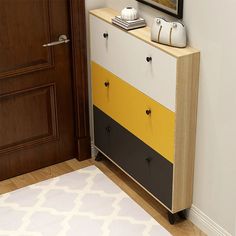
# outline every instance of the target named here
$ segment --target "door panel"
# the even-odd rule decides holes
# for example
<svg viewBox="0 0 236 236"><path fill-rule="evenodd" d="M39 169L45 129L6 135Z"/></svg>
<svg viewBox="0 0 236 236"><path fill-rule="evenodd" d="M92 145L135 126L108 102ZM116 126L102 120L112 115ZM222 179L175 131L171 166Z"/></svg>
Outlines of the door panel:
<svg viewBox="0 0 236 236"><path fill-rule="evenodd" d="M16 74L20 74L47 68L53 65L53 61L52 48L47 48L46 50L42 50L41 45L46 42L50 42L51 38L50 33L51 28L50 7L50 1L46 0L35 0L31 1L25 0L20 1L18 0L3 0L1 3L0 15L1 19L1 32L5 32L0 36L0 44L5 45L0 48L0 55L2 55L0 61L0 78L8 76L12 76ZM30 37L26 34L30 31Z"/></svg>
<svg viewBox="0 0 236 236"><path fill-rule="evenodd" d="M23 148L27 145L27 146L36 145L46 142L52 141L56 139L58 135L58 125L55 100L55 84L51 84L45 86L22 91L4 95L0 96L0 112L1 110L0 122L1 126L0 127L0 153L2 154L9 151L15 151L16 149ZM33 108L37 107L37 109Z"/></svg>
<svg viewBox="0 0 236 236"><path fill-rule="evenodd" d="M65 0L2 0L0 10L0 32L4 32L0 38L0 141L0 179L4 179L72 158L77 156L75 141L74 109L72 87L71 47L70 43L58 45L53 47L43 47L42 45L53 41L57 41L59 36L63 34L70 38L69 1Z"/></svg>

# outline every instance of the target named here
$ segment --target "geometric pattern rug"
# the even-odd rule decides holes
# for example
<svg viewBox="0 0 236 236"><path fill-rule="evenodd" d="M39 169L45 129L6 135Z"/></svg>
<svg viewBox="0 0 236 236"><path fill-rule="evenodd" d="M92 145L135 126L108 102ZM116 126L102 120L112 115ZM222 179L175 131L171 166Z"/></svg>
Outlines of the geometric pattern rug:
<svg viewBox="0 0 236 236"><path fill-rule="evenodd" d="M12 192L0 195L0 235L3 236L100 236L170 236L171 234L167 231L144 210L95 166L90 166L64 175L22 188Z"/></svg>

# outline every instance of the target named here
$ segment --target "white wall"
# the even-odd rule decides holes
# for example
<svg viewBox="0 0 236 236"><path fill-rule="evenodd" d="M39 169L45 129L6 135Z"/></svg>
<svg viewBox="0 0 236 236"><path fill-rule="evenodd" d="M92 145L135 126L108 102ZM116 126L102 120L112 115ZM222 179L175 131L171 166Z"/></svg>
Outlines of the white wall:
<svg viewBox="0 0 236 236"><path fill-rule="evenodd" d="M189 41L191 46L200 49L201 53L201 65L199 95L198 119L195 170L194 193L193 205L202 215L206 215L202 222L198 223L192 215L193 221L203 228L203 221L210 218L208 223L212 220L212 227L219 227L214 230L205 229L211 235L222 227L221 234L230 234L236 236L236 142L236 54L236 41L235 18L236 0L185 0L184 13L184 22L188 29ZM138 3L134 0L104 0L107 6L119 10L128 5L134 6L139 9L140 15L146 19L150 26L154 16L164 16L170 20L170 17L151 8ZM100 2L95 0L89 0L92 2Z"/></svg>
<svg viewBox="0 0 236 236"><path fill-rule="evenodd" d="M236 31L232 30L235 17L236 1L232 0L212 0L206 1L201 0L197 1L185 1L185 13L184 20L189 28L189 36L191 44L201 50L201 69L197 136L196 162L196 166L194 188L194 204L216 222L233 235L236 235L236 142L236 71Z"/></svg>

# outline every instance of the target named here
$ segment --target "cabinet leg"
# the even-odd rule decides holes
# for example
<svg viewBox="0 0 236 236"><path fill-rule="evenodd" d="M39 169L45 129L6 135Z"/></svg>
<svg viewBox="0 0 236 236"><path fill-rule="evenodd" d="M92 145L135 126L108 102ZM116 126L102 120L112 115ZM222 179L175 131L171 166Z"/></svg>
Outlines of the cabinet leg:
<svg viewBox="0 0 236 236"><path fill-rule="evenodd" d="M186 220L186 210L182 210L182 211L175 213L174 214L168 211L168 219L170 224L172 225L176 223L176 220L182 220L180 219L185 220Z"/></svg>
<svg viewBox="0 0 236 236"><path fill-rule="evenodd" d="M97 157L96 155L95 161L99 162L103 160L104 158L103 154L99 152L98 151Z"/></svg>
<svg viewBox="0 0 236 236"><path fill-rule="evenodd" d="M177 213L180 218L184 220L186 220L186 210L183 210Z"/></svg>
<svg viewBox="0 0 236 236"><path fill-rule="evenodd" d="M176 220L176 214L174 214L170 212L168 212L168 216L169 222L171 225L175 224Z"/></svg>

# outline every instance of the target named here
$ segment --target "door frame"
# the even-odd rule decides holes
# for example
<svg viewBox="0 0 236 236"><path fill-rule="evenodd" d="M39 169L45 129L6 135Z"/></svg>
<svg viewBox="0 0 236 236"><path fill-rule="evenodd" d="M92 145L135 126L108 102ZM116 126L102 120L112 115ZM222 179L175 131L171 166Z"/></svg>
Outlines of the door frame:
<svg viewBox="0 0 236 236"><path fill-rule="evenodd" d="M72 72L72 76L73 84L72 82L73 92L74 106L75 128L75 132L77 148L77 159L81 161L86 159L91 158L91 146L89 124L89 113L88 90L88 82L87 59L87 52L86 33L85 0L70 0L69 2L70 20L71 38Z"/></svg>

